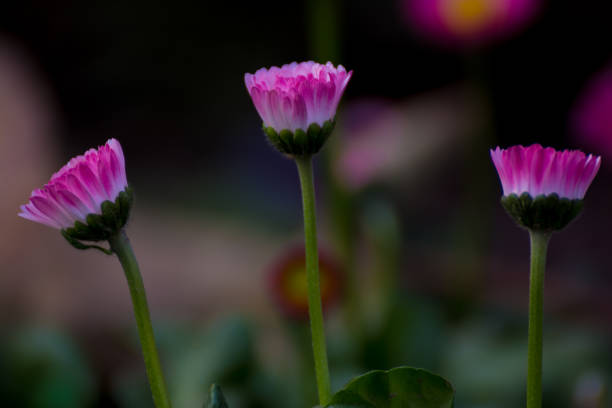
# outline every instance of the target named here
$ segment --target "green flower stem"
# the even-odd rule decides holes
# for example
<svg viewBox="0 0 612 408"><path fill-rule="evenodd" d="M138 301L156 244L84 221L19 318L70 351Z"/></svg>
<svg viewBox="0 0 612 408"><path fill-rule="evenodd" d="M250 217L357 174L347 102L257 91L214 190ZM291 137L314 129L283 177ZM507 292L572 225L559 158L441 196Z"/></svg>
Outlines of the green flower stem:
<svg viewBox="0 0 612 408"><path fill-rule="evenodd" d="M124 270L127 280L131 296L147 374L155 406L158 408L170 408L171 404L168 396L160 362L155 343L154 335L147 303L145 290L137 261L129 241L124 231L122 230L109 239L110 246L112 250L117 256Z"/></svg>
<svg viewBox="0 0 612 408"><path fill-rule="evenodd" d="M547 248L550 237L550 233L541 232L530 230L531 248L531 259L529 309L528 348L527 396L527 408L541 408L542 404L542 383L543 323L543 291Z"/></svg>
<svg viewBox="0 0 612 408"><path fill-rule="evenodd" d="M331 389L327 355L325 338L320 285L316 222L315 199L311 156L295 158L300 179L303 203L306 261L309 312L316 378L320 405L324 406L331 400Z"/></svg>
<svg viewBox="0 0 612 408"><path fill-rule="evenodd" d="M342 22L342 12L342 0L311 0L306 3L307 7L306 21L309 35L308 42L310 54L316 61L337 61L340 53L340 37Z"/></svg>

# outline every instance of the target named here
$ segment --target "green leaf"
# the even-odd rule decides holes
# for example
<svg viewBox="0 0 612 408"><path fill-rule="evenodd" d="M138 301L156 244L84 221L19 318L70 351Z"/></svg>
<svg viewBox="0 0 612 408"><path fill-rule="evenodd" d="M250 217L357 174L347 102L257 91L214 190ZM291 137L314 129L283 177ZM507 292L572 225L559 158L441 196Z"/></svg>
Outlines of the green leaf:
<svg viewBox="0 0 612 408"><path fill-rule="evenodd" d="M214 383L210 389L209 400L205 408L228 408L228 406L220 387Z"/></svg>
<svg viewBox="0 0 612 408"><path fill-rule="evenodd" d="M341 390L333 396L331 402L325 407L330 408L449 408L453 407L454 391L450 383L441 377L422 369L407 367L399 367L386 371L378 370L367 373L352 380Z"/></svg>

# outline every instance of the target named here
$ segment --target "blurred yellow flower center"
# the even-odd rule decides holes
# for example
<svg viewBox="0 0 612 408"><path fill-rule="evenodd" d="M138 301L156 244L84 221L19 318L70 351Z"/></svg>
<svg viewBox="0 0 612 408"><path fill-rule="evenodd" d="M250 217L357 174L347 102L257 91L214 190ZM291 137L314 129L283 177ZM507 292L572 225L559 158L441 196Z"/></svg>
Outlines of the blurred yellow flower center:
<svg viewBox="0 0 612 408"><path fill-rule="evenodd" d="M298 264L290 267L284 275L282 285L283 290L288 300L295 305L307 307L308 299L307 276L305 266L304 264ZM325 272L325 269L320 267L320 284L322 296L324 299L329 289L329 278Z"/></svg>
<svg viewBox="0 0 612 408"><path fill-rule="evenodd" d="M499 1L495 0L443 0L441 12L443 18L447 23L451 31L461 34L468 34L479 30L490 23L496 17L499 6Z"/></svg>

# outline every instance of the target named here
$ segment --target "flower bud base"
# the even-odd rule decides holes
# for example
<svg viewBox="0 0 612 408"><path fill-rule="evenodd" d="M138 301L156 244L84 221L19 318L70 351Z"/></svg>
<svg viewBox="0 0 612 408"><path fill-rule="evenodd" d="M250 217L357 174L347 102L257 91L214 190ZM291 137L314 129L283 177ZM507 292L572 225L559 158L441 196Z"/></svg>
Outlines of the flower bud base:
<svg viewBox="0 0 612 408"><path fill-rule="evenodd" d="M62 229L61 232L65 239L73 246L78 249L84 249L93 248L103 250L103 252L109 253L109 251L97 246L84 244L82 241L94 242L107 240L117 233L124 227L128 220L133 201L133 195L132 190L128 185L117 197L114 202L108 200L103 202L101 205L102 214L91 214L87 215L86 222L76 221L74 227Z"/></svg>
<svg viewBox="0 0 612 408"><path fill-rule="evenodd" d="M297 129L294 133L287 129L282 130L278 132L273 128L264 126L263 130L271 144L279 151L284 154L295 157L311 156L319 151L323 146L329 137L335 125L335 119L325 121L322 127L315 123L310 124L307 130Z"/></svg>
<svg viewBox="0 0 612 408"><path fill-rule="evenodd" d="M514 194L502 197L501 204L511 217L521 226L533 231L551 232L561 230L571 222L579 214L583 207L583 200L579 199L575 199L561 198L555 193L547 195L539 195L534 198L529 194L525 192L519 196Z"/></svg>

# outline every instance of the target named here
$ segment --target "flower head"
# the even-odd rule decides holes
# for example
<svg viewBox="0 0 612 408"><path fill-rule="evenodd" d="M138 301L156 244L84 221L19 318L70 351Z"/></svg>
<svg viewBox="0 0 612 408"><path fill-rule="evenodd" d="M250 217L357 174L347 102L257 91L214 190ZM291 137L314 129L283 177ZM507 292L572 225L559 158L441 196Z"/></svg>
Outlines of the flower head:
<svg viewBox="0 0 612 408"><path fill-rule="evenodd" d="M587 85L579 98L572 115L572 124L573 130L579 140L584 143L595 148L601 149L606 155L612 156L612 65L605 70L594 77Z"/></svg>
<svg viewBox="0 0 612 408"><path fill-rule="evenodd" d="M497 148L489 152L501 180L503 191L502 205L522 225L531 229L554 230L564 228L582 209L582 199L600 167L601 158L578 151L558 151L535 144L528 147L514 146L507 149Z"/></svg>
<svg viewBox="0 0 612 408"><path fill-rule="evenodd" d="M76 239L95 241L103 240L124 226L128 218L131 201L131 192L128 186L125 168L125 160L121 146L117 140L111 139L97 149L90 149L84 154L72 159L51 177L50 181L43 187L32 192L28 203L21 206L18 216L62 230L63 236L69 235Z"/></svg>
<svg viewBox="0 0 612 408"><path fill-rule="evenodd" d="M275 263L270 272L270 286L274 301L283 313L289 318L308 321L308 296L304 246L298 246L289 250ZM326 251L319 251L319 263L321 298L324 311L328 310L339 300L342 286L342 276L340 268L334 259Z"/></svg>
<svg viewBox="0 0 612 408"><path fill-rule="evenodd" d="M549 147L545 148L537 144L528 147L514 146L507 149L497 148L491 151L492 160L499 174L503 189L504 195L528 193L533 197L556 193L560 198L577 199L582 199L600 167L601 158L587 155L580 151L558 151Z"/></svg>
<svg viewBox="0 0 612 408"><path fill-rule="evenodd" d="M344 91L352 75L352 71L348 72L342 65L335 67L329 62L325 65L310 61L300 63L296 62L279 67L263 68L253 74L245 73L245 85L263 122L264 129L272 144L284 153L295 155L312 154L319 150L332 130L337 107Z"/></svg>
<svg viewBox="0 0 612 408"><path fill-rule="evenodd" d="M464 47L476 47L513 33L531 19L539 9L542 0L402 0L406 17L411 25L421 34L433 41L446 45Z"/></svg>

